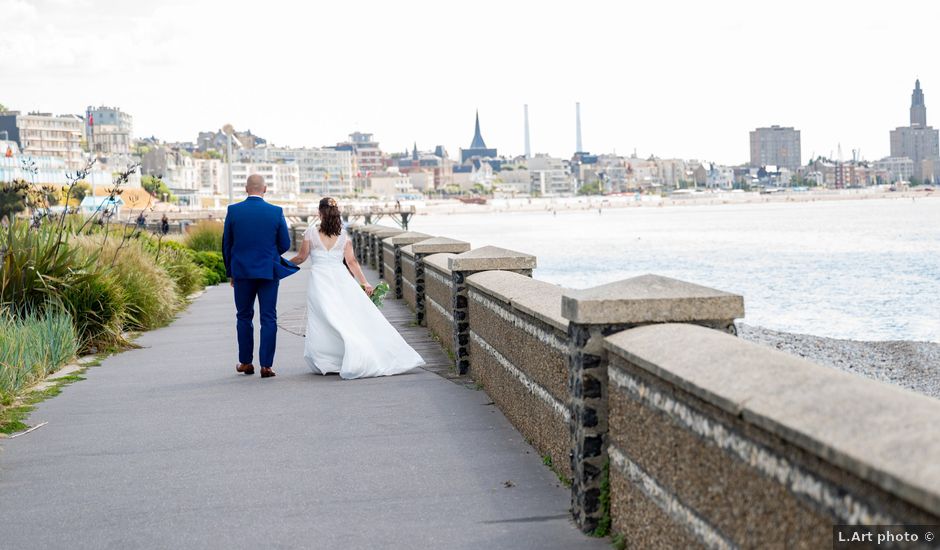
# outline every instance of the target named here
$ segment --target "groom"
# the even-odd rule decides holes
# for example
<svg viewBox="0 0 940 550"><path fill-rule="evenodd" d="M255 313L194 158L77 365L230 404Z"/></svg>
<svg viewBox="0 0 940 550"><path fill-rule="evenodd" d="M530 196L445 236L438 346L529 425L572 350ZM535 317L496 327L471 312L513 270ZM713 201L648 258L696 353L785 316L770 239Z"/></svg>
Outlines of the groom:
<svg viewBox="0 0 940 550"><path fill-rule="evenodd" d="M253 328L254 304L257 297L259 305L261 322L261 338L259 351L260 371L261 378L275 377L272 369L276 343L277 321L276 307L279 279L291 273L283 267L281 255L289 249L291 244L287 225L281 208L266 202L263 198L267 188L261 175L254 174L248 177L246 185L247 198L242 202L230 205L225 219L223 238L223 257L227 275L234 290L234 296L237 312L237 335L239 351L239 362L235 371L249 375L254 375L253 356Z"/></svg>

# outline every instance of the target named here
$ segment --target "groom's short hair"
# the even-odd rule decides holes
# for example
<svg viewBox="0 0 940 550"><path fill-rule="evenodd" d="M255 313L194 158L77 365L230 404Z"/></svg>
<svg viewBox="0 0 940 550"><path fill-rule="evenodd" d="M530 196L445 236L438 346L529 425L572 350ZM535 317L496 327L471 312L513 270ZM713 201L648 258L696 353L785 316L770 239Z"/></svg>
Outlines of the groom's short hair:
<svg viewBox="0 0 940 550"><path fill-rule="evenodd" d="M264 192L266 188L264 180L262 176L258 174L252 174L248 176L246 183L246 191L248 194L252 194Z"/></svg>

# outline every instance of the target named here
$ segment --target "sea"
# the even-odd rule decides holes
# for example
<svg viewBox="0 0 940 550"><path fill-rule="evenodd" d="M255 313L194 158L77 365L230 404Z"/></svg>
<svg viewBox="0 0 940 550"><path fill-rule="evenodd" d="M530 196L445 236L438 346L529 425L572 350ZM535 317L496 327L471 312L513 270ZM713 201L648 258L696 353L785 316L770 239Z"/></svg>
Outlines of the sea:
<svg viewBox="0 0 940 550"><path fill-rule="evenodd" d="M588 208L577 205L525 212L511 210L473 213L465 207L458 213L416 214L409 229L468 241L475 247L492 245L536 255L538 266L533 277L571 288L586 288L648 273L663 275L743 295L745 300L746 323L783 331L854 340L908 340L940 342L940 198L909 198L638 207L626 208Z"/></svg>

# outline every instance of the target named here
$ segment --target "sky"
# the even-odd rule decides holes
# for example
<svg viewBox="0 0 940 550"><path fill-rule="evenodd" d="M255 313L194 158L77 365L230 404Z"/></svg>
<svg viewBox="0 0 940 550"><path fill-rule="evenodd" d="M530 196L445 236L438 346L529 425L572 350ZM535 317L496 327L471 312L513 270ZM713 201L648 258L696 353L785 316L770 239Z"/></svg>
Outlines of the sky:
<svg viewBox="0 0 940 550"><path fill-rule="evenodd" d="M119 0L0 0L0 104L23 111L82 113L88 105L114 105L134 116L134 134L172 141L194 141L199 131L218 129L228 122L280 146L333 145L355 130L373 133L386 152L445 145L452 157L470 144L477 108L486 144L509 156L524 152L523 104L529 105L532 152L569 157L575 148L575 102L580 102L584 149L593 152L694 159L731 164L748 161L750 129L777 124L801 129L803 161L816 155L852 157L853 148L870 161L889 155L889 129L906 124L914 80L919 77L926 96L929 124L940 127L940 3L934 0L854 1L576 1L557 2L475 0L471 2L412 1L305 2L280 0L163 0L154 3Z"/></svg>

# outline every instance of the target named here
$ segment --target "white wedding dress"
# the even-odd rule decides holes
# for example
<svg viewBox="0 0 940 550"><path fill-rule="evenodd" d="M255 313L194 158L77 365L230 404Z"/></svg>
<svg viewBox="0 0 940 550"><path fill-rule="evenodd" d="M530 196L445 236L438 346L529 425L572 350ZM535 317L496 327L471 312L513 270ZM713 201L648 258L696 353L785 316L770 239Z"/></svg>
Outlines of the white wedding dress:
<svg viewBox="0 0 940 550"><path fill-rule="evenodd" d="M344 228L332 249L326 250L317 227L310 226L304 237L309 243L309 257L312 265L307 294L307 318L304 357L311 370L317 374L338 373L345 379L393 375L406 372L426 363L390 324L352 276L343 263L344 252L348 237Z"/></svg>

